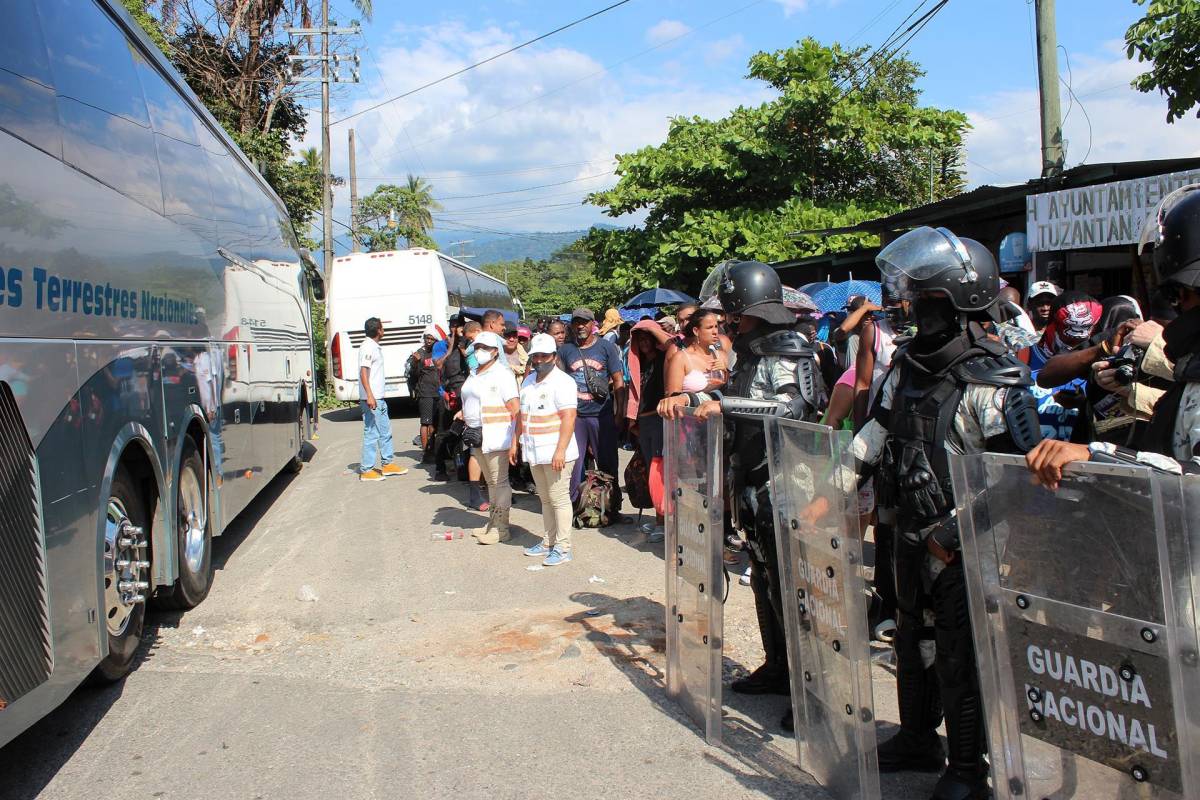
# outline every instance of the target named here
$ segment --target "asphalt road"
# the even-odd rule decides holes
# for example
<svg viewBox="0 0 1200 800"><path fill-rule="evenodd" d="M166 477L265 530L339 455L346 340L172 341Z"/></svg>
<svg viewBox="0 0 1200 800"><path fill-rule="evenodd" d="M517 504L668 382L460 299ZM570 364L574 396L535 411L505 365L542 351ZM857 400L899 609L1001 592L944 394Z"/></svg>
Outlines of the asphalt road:
<svg viewBox="0 0 1200 800"><path fill-rule="evenodd" d="M725 747L712 748L664 691L664 569L661 545L647 545L632 525L576 532L573 564L534 572L519 548L534 543L541 517L536 496L517 495L512 543L483 548L470 539L431 542L430 532L480 525L484 515L465 510L463 485L432 483L425 468L413 464L416 421L401 411L394 415L395 442L410 474L379 484L360 484L349 470L358 453L361 422L353 410L325 414L311 460L298 476L279 476L215 545L215 587L202 606L184 614L155 613L146 632L137 669L119 685L78 690L65 704L0 752L0 797L5 798L342 798L662 798L820 798L828 795L795 765L795 742L777 726L786 698L745 698L726 692ZM749 589L733 583L727 604L726 681L757 665L761 659ZM932 777L884 778L884 798L924 798ZM878 717L894 720L894 678L877 665L875 688Z"/></svg>

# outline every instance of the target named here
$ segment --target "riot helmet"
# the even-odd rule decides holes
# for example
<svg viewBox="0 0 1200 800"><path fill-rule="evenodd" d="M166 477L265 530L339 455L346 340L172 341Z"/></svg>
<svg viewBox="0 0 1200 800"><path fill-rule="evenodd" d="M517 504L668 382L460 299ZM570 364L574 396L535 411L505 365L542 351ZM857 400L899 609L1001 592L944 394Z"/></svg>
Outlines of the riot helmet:
<svg viewBox="0 0 1200 800"><path fill-rule="evenodd" d="M1149 215L1143 227L1138 249L1139 255L1149 246L1153 245L1153 265L1160 285L1171 283L1200 289L1200 184L1190 184L1174 191L1161 200L1153 213Z"/></svg>
<svg viewBox="0 0 1200 800"><path fill-rule="evenodd" d="M776 271L764 263L757 261L726 262L724 276L718 286L718 294L724 310L731 313L741 313L751 306L770 301L782 303L782 284Z"/></svg>
<svg viewBox="0 0 1200 800"><path fill-rule="evenodd" d="M881 272L884 287L889 296L899 299L915 300L920 291L945 296L956 311L967 314L976 314L987 310L997 300L999 289L999 271L995 258L982 244L972 239L958 237L947 229L922 226L904 234L886 246L875 259Z"/></svg>

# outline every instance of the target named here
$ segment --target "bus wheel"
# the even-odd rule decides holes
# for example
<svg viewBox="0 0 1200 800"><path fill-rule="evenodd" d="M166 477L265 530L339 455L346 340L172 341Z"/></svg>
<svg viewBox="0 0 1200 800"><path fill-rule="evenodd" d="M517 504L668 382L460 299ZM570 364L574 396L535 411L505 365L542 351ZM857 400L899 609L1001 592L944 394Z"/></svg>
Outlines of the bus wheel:
<svg viewBox="0 0 1200 800"><path fill-rule="evenodd" d="M145 503L127 469L120 467L114 477L107 504L103 550L104 615L108 639L108 655L95 669L95 677L103 681L117 681L130 671L139 644L145 618L146 596L149 590L148 527Z"/></svg>
<svg viewBox="0 0 1200 800"><path fill-rule="evenodd" d="M198 452L190 439L185 439L184 450L177 484L176 527L179 576L171 590L161 601L166 608L189 609L200 604L206 597L211 587L213 578L211 525L205 472Z"/></svg>
<svg viewBox="0 0 1200 800"><path fill-rule="evenodd" d="M310 424L310 417L308 408L306 404L301 407L297 420L297 446L295 455L289 461L286 467L287 471L294 474L300 472L304 465L303 455L304 443L309 439Z"/></svg>

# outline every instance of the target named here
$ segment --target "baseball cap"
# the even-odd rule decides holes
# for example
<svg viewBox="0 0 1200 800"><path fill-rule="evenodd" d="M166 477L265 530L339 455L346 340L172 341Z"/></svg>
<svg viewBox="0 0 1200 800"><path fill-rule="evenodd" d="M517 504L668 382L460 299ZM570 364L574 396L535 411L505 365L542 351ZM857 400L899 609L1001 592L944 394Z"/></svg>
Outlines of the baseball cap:
<svg viewBox="0 0 1200 800"><path fill-rule="evenodd" d="M519 337L524 339L528 339L531 337L532 333L531 329L524 325L522 325L517 328L517 332Z"/></svg>
<svg viewBox="0 0 1200 800"><path fill-rule="evenodd" d="M532 339L528 351L529 355L540 354L555 354L557 351L557 343L553 336L545 333L538 333Z"/></svg>
<svg viewBox="0 0 1200 800"><path fill-rule="evenodd" d="M426 326L423 332L423 336L429 336L437 340L442 340L446 337L440 326L432 323Z"/></svg>
<svg viewBox="0 0 1200 800"><path fill-rule="evenodd" d="M578 307L571 313L572 320L579 319L590 321L595 321L594 313L589 309L585 307Z"/></svg>
<svg viewBox="0 0 1200 800"><path fill-rule="evenodd" d="M503 349L504 343L499 335L490 331L484 331L475 337L473 343L476 347L480 345L498 350Z"/></svg>
<svg viewBox="0 0 1200 800"><path fill-rule="evenodd" d="M1042 294L1050 294L1057 297L1061 294L1062 290L1054 284L1048 281L1039 281L1031 284L1027 297L1032 298Z"/></svg>

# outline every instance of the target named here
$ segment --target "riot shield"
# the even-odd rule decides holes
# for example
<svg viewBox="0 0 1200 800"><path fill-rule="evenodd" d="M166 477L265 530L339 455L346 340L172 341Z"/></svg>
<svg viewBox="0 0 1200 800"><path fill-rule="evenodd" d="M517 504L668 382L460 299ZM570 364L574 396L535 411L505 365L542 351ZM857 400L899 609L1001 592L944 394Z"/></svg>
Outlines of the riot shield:
<svg viewBox="0 0 1200 800"><path fill-rule="evenodd" d="M773 419L766 426L777 543L780 556L796 739L800 766L818 780L834 798L871 800L880 797L866 603L866 585L859 532L856 477L849 449L850 434L821 425Z"/></svg>
<svg viewBox="0 0 1200 800"><path fill-rule="evenodd" d="M722 561L723 517L722 417L718 414L701 421L688 411L680 418L667 422L664 455L666 502L665 562L667 587L666 620L667 694L681 704L703 730L709 744L720 745L722 736L721 662L722 656L724 571Z"/></svg>
<svg viewBox="0 0 1200 800"><path fill-rule="evenodd" d="M1200 696L1194 587L1195 555L1189 536L1189 517L1195 517L1196 480L1136 467L1086 463L1070 467L1057 492L1033 484L1022 457L987 454L951 458L969 597L987 725L994 792L997 798L1082 798L1108 800L1200 797Z"/></svg>

